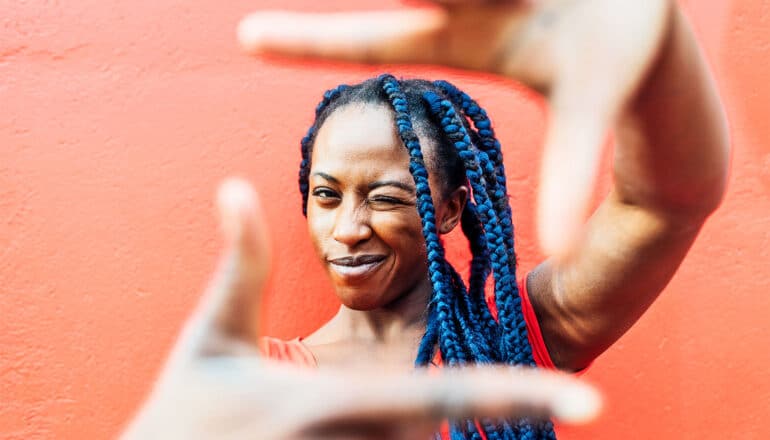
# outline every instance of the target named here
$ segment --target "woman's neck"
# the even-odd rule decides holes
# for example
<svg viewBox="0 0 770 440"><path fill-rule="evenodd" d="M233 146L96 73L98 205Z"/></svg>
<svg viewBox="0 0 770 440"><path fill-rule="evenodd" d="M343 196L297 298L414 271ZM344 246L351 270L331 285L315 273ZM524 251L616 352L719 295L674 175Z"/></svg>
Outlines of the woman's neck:
<svg viewBox="0 0 770 440"><path fill-rule="evenodd" d="M394 301L378 309L362 311L352 309L342 305L337 314L329 323L329 330L333 330L330 335L333 340L376 344L391 345L407 343L411 344L420 340L425 330L426 322L426 312L432 289L430 280L426 279Z"/></svg>

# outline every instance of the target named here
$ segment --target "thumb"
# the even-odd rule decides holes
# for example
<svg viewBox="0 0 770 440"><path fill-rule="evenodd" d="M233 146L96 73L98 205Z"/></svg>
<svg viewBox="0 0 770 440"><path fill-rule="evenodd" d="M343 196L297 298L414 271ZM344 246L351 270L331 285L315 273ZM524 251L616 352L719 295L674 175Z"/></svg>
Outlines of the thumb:
<svg viewBox="0 0 770 440"><path fill-rule="evenodd" d="M257 324L264 285L269 272L270 260L268 233L261 211L257 194L249 183L241 179L229 178L220 185L217 196L217 203L222 231L226 242L226 251L208 288L182 333L173 357L189 358L208 355L237 354L245 350L252 352L257 341Z"/></svg>
<svg viewBox="0 0 770 440"><path fill-rule="evenodd" d="M595 183L604 142L614 114L614 106L608 104L601 94L573 94L556 90L550 101L550 118L542 158L537 211L537 225L541 246L546 255L564 260L575 248L581 237Z"/></svg>

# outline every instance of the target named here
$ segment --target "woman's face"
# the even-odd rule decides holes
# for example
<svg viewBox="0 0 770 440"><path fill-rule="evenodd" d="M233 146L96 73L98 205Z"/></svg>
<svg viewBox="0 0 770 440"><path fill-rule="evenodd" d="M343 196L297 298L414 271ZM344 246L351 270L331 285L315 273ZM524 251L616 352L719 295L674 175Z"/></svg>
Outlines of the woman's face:
<svg viewBox="0 0 770 440"><path fill-rule="evenodd" d="M312 152L307 213L309 231L316 250L343 304L357 310L372 310L386 305L406 294L419 289L432 289L427 275L426 253L420 218L416 206L415 184L408 168L409 156L398 135L392 112L386 105L364 104L351 104L340 108L330 115L318 131ZM462 208L463 193L454 197L442 197L432 176L430 184L436 210L437 227L444 229L457 223ZM430 147L421 142L425 150L430 151Z"/></svg>

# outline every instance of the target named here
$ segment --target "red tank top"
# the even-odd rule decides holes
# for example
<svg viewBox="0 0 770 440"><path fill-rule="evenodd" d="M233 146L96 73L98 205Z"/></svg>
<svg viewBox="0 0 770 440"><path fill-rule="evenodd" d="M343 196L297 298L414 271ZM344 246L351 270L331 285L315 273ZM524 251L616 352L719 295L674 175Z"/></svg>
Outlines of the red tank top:
<svg viewBox="0 0 770 440"><path fill-rule="evenodd" d="M260 349L263 355L271 359L290 362L294 364L311 368L317 367L317 361L310 350L302 342L302 338L296 338L288 341L264 336L260 341ZM527 327L528 337L532 349L534 361L538 367L549 369L556 369L544 341L540 327L529 297L525 281L519 281L519 290L523 316ZM448 423L444 422L440 428L441 439L449 439L449 430ZM494 302L489 302L494 316L497 312L494 308ZM479 431L483 439L487 440L480 426Z"/></svg>

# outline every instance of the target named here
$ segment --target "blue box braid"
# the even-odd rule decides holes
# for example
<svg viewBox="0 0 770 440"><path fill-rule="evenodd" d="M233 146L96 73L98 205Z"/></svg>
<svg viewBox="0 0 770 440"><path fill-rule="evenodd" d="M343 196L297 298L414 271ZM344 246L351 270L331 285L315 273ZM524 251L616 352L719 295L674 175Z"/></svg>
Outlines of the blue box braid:
<svg viewBox="0 0 770 440"><path fill-rule="evenodd" d="M464 163L472 192L486 235L495 282L495 294L497 303L504 306L499 312L499 320L503 327L502 352L508 354L506 361L512 364L534 365L531 350L527 341L526 328L520 309L515 313L508 314L504 307L508 305L502 299L512 297L518 298L517 282L512 271L505 245L499 214L493 205L487 190L488 184L496 185L496 180L486 180L482 170L486 169L488 175L492 166L486 153L479 151L473 152L469 134L460 120L451 102L431 92L425 92L425 98L434 114L440 118L441 125L447 135L454 143Z"/></svg>
<svg viewBox="0 0 770 440"><path fill-rule="evenodd" d="M515 270L516 258L514 247L514 230L511 215L511 209L508 200L506 176L503 160L501 145L496 137L489 118L486 112L475 100L452 84L444 80L440 80L433 83L446 94L453 103L461 108L463 112L473 123L480 140L477 144L478 148L486 153L492 162L496 177L497 186L490 194L492 200L499 212L506 213L500 217L502 224L506 245L510 260Z"/></svg>
<svg viewBox="0 0 770 440"><path fill-rule="evenodd" d="M394 110L399 135L410 155L410 167L417 189L418 211L422 221L433 293L427 313L427 326L415 362L418 367L431 363L437 345L446 364L451 366L469 363L501 362L534 365L526 333L515 276L516 266L513 242L513 229L500 147L485 111L466 94L446 81L429 82L420 80L399 81L389 74L354 86L342 85L326 92L316 109L316 120L302 140L302 159L299 175L299 184L303 199L303 214L307 215L308 183L312 146L319 127L334 110L348 103L388 103ZM469 241L472 255L470 276L467 289L461 277L446 259L435 225L435 214L428 182L428 172L412 120L430 124L431 136L447 137L449 143L439 139L439 149L458 151L474 200L469 199L462 215L462 229ZM482 420L478 422L489 440L510 439L555 439L551 422ZM474 420L451 422L450 433L453 440L482 439ZM500 325L493 319L486 302L484 287L490 272L494 274L496 300L498 305ZM414 105L416 93L430 104L427 112ZM457 185L456 178L449 176L450 183ZM446 158L441 166L449 166Z"/></svg>
<svg viewBox="0 0 770 440"><path fill-rule="evenodd" d="M477 212L477 207L472 201L468 201L462 214L461 225L462 231L469 241L472 258L470 264L470 273L468 285L468 291L471 302L476 308L473 312L478 316L486 334L491 335L490 341L500 341L500 327L492 315L488 307L485 292L486 282L491 271L491 266L487 244L487 239ZM503 362L503 357L499 351L499 347L493 347L492 352L495 362Z"/></svg>
<svg viewBox="0 0 770 440"><path fill-rule="evenodd" d="M488 192L490 186L494 189L498 184L497 177L488 155L482 151L473 151L470 136L451 102L432 92L425 92L424 97L434 114L439 118L442 127L447 135L454 143L464 163L471 188L486 234L494 278L496 299L501 306L499 316L500 322L504 328L502 341L503 351L509 355L506 360L510 363L534 365L531 349L527 340L526 327L520 308L520 299L515 278L515 265L510 263L510 258L503 235L500 218L508 213L494 206ZM514 438L540 438L539 431L546 426L535 426L527 422L518 422L513 426L506 424L503 433L515 433ZM546 438L550 436L550 432L543 432ZM512 314L510 308L517 306L518 310L514 309Z"/></svg>
<svg viewBox="0 0 770 440"><path fill-rule="evenodd" d="M482 320L478 318L480 314L480 304L474 301L468 292L460 274L446 261L446 271L450 274L454 295L453 306L457 309L456 316L465 336L470 352L475 363L480 364L491 364L497 361L497 357L492 345L489 342Z"/></svg>
<svg viewBox="0 0 770 440"><path fill-rule="evenodd" d="M516 257L514 249L514 232L507 192L505 173L502 157L501 146L495 135L486 111L482 108L468 95L447 81L441 80L433 82L435 86L445 93L451 102L456 106L462 109L463 115L472 121L476 130L470 130L471 137L475 146L487 156L479 155L482 160L487 157L491 163L491 167L487 163L483 168L483 174L486 181L488 194L497 212L502 232L511 273L515 276L516 270ZM486 273L482 276L486 280ZM514 312L513 317L519 314ZM473 139L475 134L477 139Z"/></svg>
<svg viewBox="0 0 770 440"><path fill-rule="evenodd" d="M458 330L457 316L452 311L454 293L451 289L451 281L446 269L446 261L443 247L440 242L435 223L435 214L428 177L418 137L413 128L408 108L407 98L401 90L398 81L390 75L382 75L380 79L394 111L399 135L410 155L410 170L415 182L418 202L417 206L422 222L428 261L429 274L433 287L433 305L436 309L436 322L427 325L439 325L439 346L444 360L450 366L464 364L468 361Z"/></svg>
<svg viewBox="0 0 770 440"><path fill-rule="evenodd" d="M438 325L439 344L443 358L448 365L459 365L467 363L469 359L477 362L491 362L493 359L478 318L470 314L472 308L462 279L445 259L443 248L435 231L435 224L432 200L427 182L428 173L423 160L418 139L412 126L406 96L401 92L397 81L392 77L387 76L382 78L384 82L384 88L390 99L396 115L396 121L402 140L409 150L411 159L410 167L418 189L418 210L423 220L431 277L434 284L434 294L433 303L437 313L428 316L437 319L428 321L429 335L433 337L432 326ZM434 344L420 344L425 351L418 353L418 362L423 362L430 358ZM457 350L446 352L442 347L448 344L460 344ZM440 271L433 268L443 268Z"/></svg>
<svg viewBox="0 0 770 440"><path fill-rule="evenodd" d="M463 161L473 193L486 234L489 249L494 249L490 256L495 282L495 297L498 304L499 320L503 327L503 352L509 355L506 359L510 364L535 366L527 335L526 323L523 318L516 276L515 254L513 250L513 224L505 187L505 179L500 146L491 129L491 124L485 112L470 97L447 82L436 82L448 95L460 100L461 108L470 110L475 117L475 128L480 126L484 133L477 135L491 155L484 151L473 151L470 136L451 102L431 92L425 92L424 97L434 114L440 119L442 128L458 150ZM512 425L505 423L502 430L503 438L507 438L512 434L514 439L555 439L552 423L521 420ZM500 227L507 223L509 228ZM511 231L507 235L505 229Z"/></svg>

